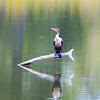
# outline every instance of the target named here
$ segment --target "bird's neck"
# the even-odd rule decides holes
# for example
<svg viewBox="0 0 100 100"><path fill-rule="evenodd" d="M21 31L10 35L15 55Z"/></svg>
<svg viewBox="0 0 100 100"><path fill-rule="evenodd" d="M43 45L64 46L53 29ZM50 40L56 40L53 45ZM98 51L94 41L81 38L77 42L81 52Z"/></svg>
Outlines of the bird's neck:
<svg viewBox="0 0 100 100"><path fill-rule="evenodd" d="M57 33L56 38L59 37L60 34Z"/></svg>
<svg viewBox="0 0 100 100"><path fill-rule="evenodd" d="M60 32L57 32L57 35L60 35Z"/></svg>

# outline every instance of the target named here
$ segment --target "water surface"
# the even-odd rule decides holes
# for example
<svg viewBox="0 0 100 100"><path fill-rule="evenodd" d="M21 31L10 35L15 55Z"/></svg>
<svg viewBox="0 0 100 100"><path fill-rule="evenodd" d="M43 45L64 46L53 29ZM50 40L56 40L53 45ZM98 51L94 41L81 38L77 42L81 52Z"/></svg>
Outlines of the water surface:
<svg viewBox="0 0 100 100"><path fill-rule="evenodd" d="M75 75L72 81L73 85L69 86L66 84L62 84L62 94L60 98L62 100L99 100L100 98L100 52L99 54L100 48L100 27L99 29L100 23L100 0L74 0L76 1L68 0L55 0L57 1L51 0L1 0L0 3L0 99L3 100L44 100L52 97L52 87L53 83L49 81L42 79L31 73L25 70L18 67L17 64L35 57L42 55L49 54L54 52L53 45L53 40L56 34L55 32L51 30L51 27L56 27L60 28L61 32L61 36L63 39L64 43L62 52L66 52L73 48L74 49L73 56L76 59L74 63L69 57L64 57L61 59L50 59L39 61L31 65L31 67L40 72L49 74L53 75L56 73L60 73L63 77L67 77L74 73Z"/></svg>

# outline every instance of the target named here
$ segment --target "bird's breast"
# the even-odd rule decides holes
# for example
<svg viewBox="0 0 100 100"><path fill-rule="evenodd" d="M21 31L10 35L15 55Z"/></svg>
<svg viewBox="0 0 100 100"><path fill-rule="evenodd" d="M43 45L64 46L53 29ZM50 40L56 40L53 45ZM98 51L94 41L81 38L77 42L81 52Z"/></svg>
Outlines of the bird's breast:
<svg viewBox="0 0 100 100"><path fill-rule="evenodd" d="M62 45L61 42L62 41L55 41L55 46L59 46L58 47Z"/></svg>

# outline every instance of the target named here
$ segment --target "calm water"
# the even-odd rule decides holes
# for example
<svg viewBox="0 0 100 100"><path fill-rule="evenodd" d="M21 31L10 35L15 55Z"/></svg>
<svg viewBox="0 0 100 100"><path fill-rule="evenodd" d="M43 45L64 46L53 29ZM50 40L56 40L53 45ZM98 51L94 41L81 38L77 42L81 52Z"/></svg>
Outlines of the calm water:
<svg viewBox="0 0 100 100"><path fill-rule="evenodd" d="M40 72L49 74L53 75L56 73L60 73L63 77L67 77L74 73L75 75L72 81L73 85L71 86L65 83L61 83L62 89L60 100L100 100L100 1L98 0L0 0L0 100L47 100L52 99L52 87L53 83L49 81L42 79L31 73L17 66L17 64L35 57L42 55L49 54L54 52L53 45L53 40L56 34L55 32L51 30L51 27L56 27L60 28L61 32L61 36L64 40L64 44L62 52L67 52L72 48L74 49L73 56L75 59L75 63L68 57L62 57L62 59L50 59L39 61L31 65L32 68Z"/></svg>

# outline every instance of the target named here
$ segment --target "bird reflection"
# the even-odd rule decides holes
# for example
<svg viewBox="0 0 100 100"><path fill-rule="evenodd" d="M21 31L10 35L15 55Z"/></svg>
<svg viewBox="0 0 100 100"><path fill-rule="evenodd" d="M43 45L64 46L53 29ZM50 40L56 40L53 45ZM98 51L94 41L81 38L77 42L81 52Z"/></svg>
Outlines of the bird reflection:
<svg viewBox="0 0 100 100"><path fill-rule="evenodd" d="M54 98L54 100L56 100L60 97L61 91L61 85L60 81L61 75L58 73L57 72L54 76L54 80L52 90L52 94Z"/></svg>
<svg viewBox="0 0 100 100"><path fill-rule="evenodd" d="M34 74L35 74L41 78L48 80L53 82L52 93L54 100L58 100L59 96L60 98L61 92L61 82L65 82L69 85L72 85L71 79L73 78L74 74L73 74L68 78L62 78L60 73L56 73L54 76L49 74L46 74L36 71L30 67L28 67L20 65L20 67L29 71Z"/></svg>

